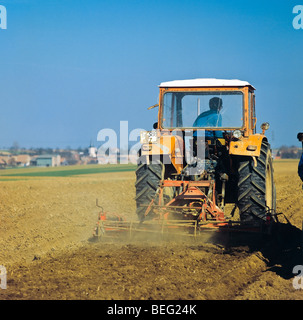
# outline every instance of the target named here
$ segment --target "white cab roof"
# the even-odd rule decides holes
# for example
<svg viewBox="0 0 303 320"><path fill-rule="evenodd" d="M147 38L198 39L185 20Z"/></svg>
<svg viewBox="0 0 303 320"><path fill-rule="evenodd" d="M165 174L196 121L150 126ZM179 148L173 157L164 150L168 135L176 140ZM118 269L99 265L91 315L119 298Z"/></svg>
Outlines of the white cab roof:
<svg viewBox="0 0 303 320"><path fill-rule="evenodd" d="M235 79L230 80L226 79L204 78L199 78L199 79L177 80L165 82L163 82L158 86L161 87L237 87L250 86L254 89L255 89L251 84L245 81L243 81Z"/></svg>

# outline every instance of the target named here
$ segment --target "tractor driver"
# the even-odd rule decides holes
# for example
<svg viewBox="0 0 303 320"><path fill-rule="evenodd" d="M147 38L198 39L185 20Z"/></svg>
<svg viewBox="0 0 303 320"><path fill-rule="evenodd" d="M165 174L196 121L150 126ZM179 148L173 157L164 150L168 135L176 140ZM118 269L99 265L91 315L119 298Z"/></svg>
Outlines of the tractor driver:
<svg viewBox="0 0 303 320"><path fill-rule="evenodd" d="M220 112L223 107L223 103L222 99L217 97L214 97L209 100L209 109L211 109L200 114L193 124L193 127L221 127L222 125L222 117L220 113ZM223 137L223 135L221 131L211 131L207 130L204 134L208 137L212 137L221 138Z"/></svg>

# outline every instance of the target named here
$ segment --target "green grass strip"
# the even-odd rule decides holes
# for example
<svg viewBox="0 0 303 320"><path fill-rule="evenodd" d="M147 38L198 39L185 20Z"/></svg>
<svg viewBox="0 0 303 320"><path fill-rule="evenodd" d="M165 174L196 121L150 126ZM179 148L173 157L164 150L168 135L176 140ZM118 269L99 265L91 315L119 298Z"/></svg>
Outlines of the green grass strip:
<svg viewBox="0 0 303 320"><path fill-rule="evenodd" d="M136 167L135 165L107 165L103 166L96 167L98 166L89 167L83 166L82 168L78 166L73 169L70 165L67 169L62 169L62 167L54 168L40 168L40 171L38 168L32 169L33 168L23 169L12 169L12 172L7 172L11 170L7 170L0 172L0 176L5 177L65 177L77 175L97 174L101 173L122 172L135 171Z"/></svg>

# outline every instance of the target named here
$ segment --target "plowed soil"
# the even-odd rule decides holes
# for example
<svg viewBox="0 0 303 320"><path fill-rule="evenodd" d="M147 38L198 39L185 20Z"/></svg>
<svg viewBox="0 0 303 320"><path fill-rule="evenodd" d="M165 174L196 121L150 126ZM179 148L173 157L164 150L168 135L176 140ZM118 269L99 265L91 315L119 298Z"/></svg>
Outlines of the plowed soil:
<svg viewBox="0 0 303 320"><path fill-rule="evenodd" d="M0 264L6 268L7 289L0 289L0 299L5 300L56 300L60 299L145 300L173 300L177 299L190 300L209 300L218 299L241 300L251 299L262 300L303 299L303 289L295 289L293 285L295 278L293 271L294 266L303 264L300 247L303 212L303 196L302 185L297 175L298 161L275 161L275 179L277 191L277 212L283 213L289 222L281 215L278 236L267 240L258 246L240 245L226 248L223 244L181 239L163 240L147 236L139 241L123 239L113 242L92 242L92 234L96 223L99 210L96 206L96 198L106 211L121 213L129 219L135 219L135 176L134 172L93 174L69 177L14 177L0 181Z"/></svg>

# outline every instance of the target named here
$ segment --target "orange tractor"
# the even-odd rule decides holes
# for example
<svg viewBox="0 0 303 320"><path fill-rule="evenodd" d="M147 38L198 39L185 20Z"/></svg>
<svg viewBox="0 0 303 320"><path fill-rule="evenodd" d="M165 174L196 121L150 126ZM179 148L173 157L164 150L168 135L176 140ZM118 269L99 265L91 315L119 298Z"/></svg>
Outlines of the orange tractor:
<svg viewBox="0 0 303 320"><path fill-rule="evenodd" d="M180 227L189 226L192 234L205 229L222 230L259 231L277 220L276 209L276 201L271 150L265 132L269 126L268 122L261 125L262 133L256 133L255 88L247 82L238 80L199 79L164 82L160 84L159 104L150 107L158 107L158 120L154 125L154 130L141 132L141 146L136 174L136 204L139 223L145 230L151 221L174 229Z"/></svg>

